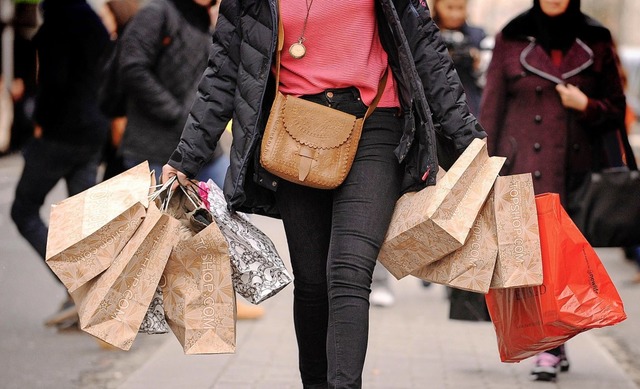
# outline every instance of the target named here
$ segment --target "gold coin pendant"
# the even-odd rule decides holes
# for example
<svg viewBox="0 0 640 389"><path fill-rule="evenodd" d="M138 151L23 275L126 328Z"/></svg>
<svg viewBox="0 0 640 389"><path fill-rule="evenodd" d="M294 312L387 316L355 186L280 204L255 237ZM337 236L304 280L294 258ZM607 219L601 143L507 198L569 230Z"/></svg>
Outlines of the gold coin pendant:
<svg viewBox="0 0 640 389"><path fill-rule="evenodd" d="M290 55L294 58L296 59L300 59L304 57L306 53L306 48L302 42L295 42L290 46L289 51Z"/></svg>

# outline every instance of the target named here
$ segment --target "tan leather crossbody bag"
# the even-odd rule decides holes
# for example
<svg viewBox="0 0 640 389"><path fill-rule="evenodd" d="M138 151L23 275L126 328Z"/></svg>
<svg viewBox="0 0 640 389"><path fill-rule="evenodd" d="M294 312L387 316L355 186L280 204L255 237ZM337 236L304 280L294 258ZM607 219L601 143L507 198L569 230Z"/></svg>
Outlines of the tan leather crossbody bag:
<svg viewBox="0 0 640 389"><path fill-rule="evenodd" d="M285 95L276 90L276 96L266 126L261 145L260 163L269 172L281 178L298 184L321 189L333 189L341 184L349 172L355 156L365 120L375 109L385 87L388 73L386 70L378 87L377 95L362 119L353 115L319 104L289 95ZM279 86L280 64L284 38L284 33L281 20L279 26L276 65L276 88Z"/></svg>

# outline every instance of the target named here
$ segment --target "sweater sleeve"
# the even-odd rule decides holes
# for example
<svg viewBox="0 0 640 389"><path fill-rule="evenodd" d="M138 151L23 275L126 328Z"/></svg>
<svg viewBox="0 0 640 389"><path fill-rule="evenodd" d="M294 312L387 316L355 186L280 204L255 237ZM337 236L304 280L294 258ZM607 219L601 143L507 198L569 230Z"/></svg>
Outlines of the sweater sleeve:
<svg viewBox="0 0 640 389"><path fill-rule="evenodd" d="M602 61L601 77L598 77L599 85L598 90L603 91L597 96L589 96L588 104L586 110L578 117L582 124L589 128L606 132L616 128L620 123L624 123L624 119L626 110L626 102L619 69L619 58L611 41L604 52L604 57ZM613 125L606 125L609 123L613 123Z"/></svg>
<svg viewBox="0 0 640 389"><path fill-rule="evenodd" d="M504 59L504 41L500 33L496 38L495 45L492 58L486 73L486 82L481 101L479 119L489 135L488 140L488 147L490 154L496 154L497 148L497 141L503 125L502 119L503 119L506 107L507 86L505 76L503 69Z"/></svg>

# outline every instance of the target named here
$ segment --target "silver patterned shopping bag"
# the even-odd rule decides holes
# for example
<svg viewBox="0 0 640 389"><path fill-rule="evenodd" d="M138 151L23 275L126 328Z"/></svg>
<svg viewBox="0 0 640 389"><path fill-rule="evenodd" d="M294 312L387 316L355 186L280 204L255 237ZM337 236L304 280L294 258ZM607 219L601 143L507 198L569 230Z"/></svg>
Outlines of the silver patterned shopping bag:
<svg viewBox="0 0 640 389"><path fill-rule="evenodd" d="M228 211L222 190L211 180L206 183L201 182L198 187L201 197L210 210L229 246L233 275L233 284L237 293L252 303L257 304L276 294L293 280L285 266L272 241L266 235L250 222L247 216L237 212L232 214Z"/></svg>
<svg viewBox="0 0 640 389"><path fill-rule="evenodd" d="M163 306L163 295L161 287L158 286L142 323L138 331L139 333L154 334L164 334L169 332L169 328L165 316L165 312Z"/></svg>

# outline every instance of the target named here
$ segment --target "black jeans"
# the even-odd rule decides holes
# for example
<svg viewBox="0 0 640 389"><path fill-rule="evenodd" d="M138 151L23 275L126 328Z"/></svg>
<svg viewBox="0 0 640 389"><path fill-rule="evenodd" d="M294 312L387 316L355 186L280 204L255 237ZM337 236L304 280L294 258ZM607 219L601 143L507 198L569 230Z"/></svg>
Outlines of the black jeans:
<svg viewBox="0 0 640 389"><path fill-rule="evenodd" d="M40 215L40 209L43 205L47 195L61 179L65 179L69 196L73 196L91 187L96 184L98 164L100 160L100 145L77 145L44 139L33 139L24 147L23 154L25 162L23 172L16 188L15 197L11 210L11 216L21 234L33 247L43 259L45 258L48 229Z"/></svg>
<svg viewBox="0 0 640 389"><path fill-rule="evenodd" d="M368 342L369 296L373 270L400 191L402 168L393 152L401 137L401 122L396 109L378 109L366 121L352 168L343 184L334 190L322 190L302 186L281 180L276 196L287 237L294 277L294 322L299 350L299 366L304 388L360 388L362 383L362 371ZM310 100L360 116L367 110L355 89L328 90L322 94L304 97Z"/></svg>

